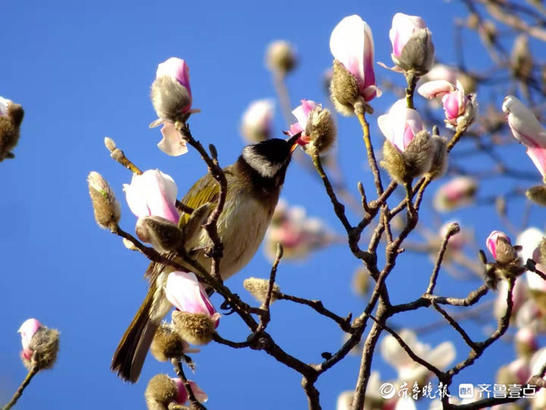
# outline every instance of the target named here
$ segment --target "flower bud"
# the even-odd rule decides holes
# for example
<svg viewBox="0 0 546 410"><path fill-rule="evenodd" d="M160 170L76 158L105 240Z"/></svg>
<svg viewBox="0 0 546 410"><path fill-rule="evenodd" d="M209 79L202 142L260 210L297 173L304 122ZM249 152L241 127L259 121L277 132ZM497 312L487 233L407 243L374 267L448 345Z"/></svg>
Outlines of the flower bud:
<svg viewBox="0 0 546 410"><path fill-rule="evenodd" d="M174 126L174 122L185 122L191 114L198 111L191 108L192 102L192 97L190 85L189 68L185 61L179 58L171 57L164 62L158 65L156 76L151 88L151 97L154 108L159 118L150 125L152 127L163 124L162 132L163 138L158 145L161 150L167 154L173 156L178 156L187 152L186 144L180 133Z"/></svg>
<svg viewBox="0 0 546 410"><path fill-rule="evenodd" d="M528 189L526 192L526 195L528 199L542 206L546 206L546 185L538 185Z"/></svg>
<svg viewBox="0 0 546 410"><path fill-rule="evenodd" d="M27 319L21 326L18 331L21 335L21 340L23 349L21 353L21 358L26 368L30 370L34 367L38 370L47 369L52 367L56 360L59 347L59 332L54 329L50 329L44 326L36 319Z"/></svg>
<svg viewBox="0 0 546 410"><path fill-rule="evenodd" d="M503 112L507 114L507 121L513 135L519 142L527 147L527 154L540 172L544 179L546 179L546 132L531 110L526 107L516 97L508 95L504 100L502 108Z"/></svg>
<svg viewBox="0 0 546 410"><path fill-rule="evenodd" d="M476 180L470 177L456 177L440 187L436 193L433 201L434 207L437 211L446 212L456 208L468 205L473 202L478 186Z"/></svg>
<svg viewBox="0 0 546 410"><path fill-rule="evenodd" d="M411 16L401 13L396 13L393 18L389 36L392 44L393 50L391 57L393 61L398 67L404 71L413 71L417 76L421 76L429 71L434 61L434 46L431 40L431 34L424 21L421 17L415 16Z"/></svg>
<svg viewBox="0 0 546 410"><path fill-rule="evenodd" d="M158 170L148 170L140 175L133 174L131 184L124 184L124 190L126 194L126 199L130 209L137 217L141 218L149 216L159 216L177 224L179 219L179 213L176 207L177 185L169 175L165 174Z"/></svg>
<svg viewBox="0 0 546 410"><path fill-rule="evenodd" d="M425 129L419 113L415 110L406 107L405 100L401 98L389 109L388 113L378 117L378 124L381 131L386 138L383 148L383 160L380 164L388 171L392 178L399 182L406 182L417 176L427 172L431 166L434 147L429 134Z"/></svg>
<svg viewBox="0 0 546 410"><path fill-rule="evenodd" d="M198 352L199 350L190 348L188 343L181 338L177 332L175 332L173 326L163 321L157 330L151 344L150 350L153 356L159 361L164 362L171 359L179 359L186 353Z"/></svg>
<svg viewBox="0 0 546 410"><path fill-rule="evenodd" d="M431 139L432 147L432 161L428 173L431 179L434 179L440 177L445 173L447 166L447 141L439 135L432 135Z"/></svg>
<svg viewBox="0 0 546 410"><path fill-rule="evenodd" d="M248 107L244 113L242 118L241 133L246 140L250 143L257 143L270 138L272 129L272 121L274 113L274 106L272 101L268 99L263 99L261 100L253 101Z"/></svg>
<svg viewBox="0 0 546 410"><path fill-rule="evenodd" d="M452 221L454 222L448 222L443 225L442 226L439 231L439 236L442 241L451 233L448 244L448 249L451 251L457 251L461 250L467 241L466 238L459 225L458 222Z"/></svg>
<svg viewBox="0 0 546 410"><path fill-rule="evenodd" d="M333 101L337 109L344 115L350 115L354 113L354 106L356 102L369 102L379 94L376 86L373 66L374 62L374 46L372 33L367 23L355 14L341 20L333 30L330 39L330 49L335 60L331 91Z"/></svg>
<svg viewBox="0 0 546 410"><path fill-rule="evenodd" d="M486 241L486 245L489 251L493 257L496 261L502 264L507 264L514 261L517 257L516 250L512 246L510 239L506 234L500 231L492 231Z"/></svg>
<svg viewBox="0 0 546 410"><path fill-rule="evenodd" d="M111 188L107 182L99 173L93 171L88 174L88 186L94 212L95 220L99 226L105 229L114 230L117 226L120 219L120 206Z"/></svg>
<svg viewBox="0 0 546 410"><path fill-rule="evenodd" d="M269 287L269 280L251 277L244 280L243 285L246 290L259 302L264 303L266 299ZM277 298L277 295L280 294L280 289L278 285L274 282L272 289L271 297L270 302L274 302Z"/></svg>
<svg viewBox="0 0 546 410"><path fill-rule="evenodd" d="M363 267L359 267L353 274L352 287L353 292L360 296L365 296L368 294L370 287L370 275L369 270Z"/></svg>
<svg viewBox="0 0 546 410"><path fill-rule="evenodd" d="M515 39L511 55L511 67L513 76L519 79L526 80L531 77L533 66L533 58L529 48L529 40L527 34L521 34Z"/></svg>
<svg viewBox="0 0 546 410"><path fill-rule="evenodd" d="M280 75L284 76L295 68L297 64L297 58L293 48L289 42L281 40L277 40L269 44L266 53L266 64L269 69L274 72L278 72Z"/></svg>
<svg viewBox="0 0 546 410"><path fill-rule="evenodd" d="M145 398L147 406L149 410L164 410L168 409L169 404L177 401L179 394L179 390L177 384L167 374L158 374L151 379L148 384L145 391Z"/></svg>
<svg viewBox="0 0 546 410"><path fill-rule="evenodd" d="M296 123L291 124L289 132L291 136L301 132L300 140L304 142L304 150L310 154L323 152L330 148L334 142L336 137L336 130L335 123L329 109L323 109L321 105L309 100L301 100L301 105L292 111L297 120Z"/></svg>
<svg viewBox="0 0 546 410"><path fill-rule="evenodd" d="M21 105L14 103L14 102L3 97L0 97L0 162L7 158L14 158L14 154L10 151L16 146L19 139L20 128L24 115L24 111Z"/></svg>
<svg viewBox="0 0 546 410"><path fill-rule="evenodd" d="M189 395L181 379L179 378L172 378L176 385L178 389L178 396L176 402L180 404L186 404L189 400ZM207 394L202 390L199 387L194 381L188 380L188 383L196 400L202 403L207 402L208 398Z"/></svg>
<svg viewBox="0 0 546 410"><path fill-rule="evenodd" d="M183 243L183 234L176 224L160 216L151 216L149 217L139 218L136 225L136 233L139 239L147 243L151 243L154 249L162 253L173 251L177 251Z"/></svg>
<svg viewBox="0 0 546 410"><path fill-rule="evenodd" d="M186 341L194 345L203 345L207 344L211 341L214 334L219 314L217 313L211 316L203 313L191 313L175 310L172 314L172 319L175 331Z"/></svg>

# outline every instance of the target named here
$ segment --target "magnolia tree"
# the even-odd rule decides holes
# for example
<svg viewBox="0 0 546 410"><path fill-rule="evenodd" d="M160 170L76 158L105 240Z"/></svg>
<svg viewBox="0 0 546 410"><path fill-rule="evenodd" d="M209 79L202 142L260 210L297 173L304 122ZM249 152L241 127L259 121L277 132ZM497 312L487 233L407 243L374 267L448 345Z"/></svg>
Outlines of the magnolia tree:
<svg viewBox="0 0 546 410"><path fill-rule="evenodd" d="M148 409L205 408L207 394L185 375L214 342L225 346L225 355L232 349L256 349L301 375L301 384L310 409L321 409L320 392L316 384L324 374L355 352L362 356L352 391L340 391L337 409L411 409L546 408L546 347L540 347L541 336L546 330L546 239L541 226L516 228L506 216L507 203L520 197L541 212L546 203L546 130L542 127L545 68L530 54L529 38L546 42L542 2L530 1L525 6L506 2L467 0L468 18L457 22L459 28L477 33L495 68L484 72L467 68L462 55L458 68L437 63L433 36L422 17L396 13L388 36L392 44L392 67L375 61L372 28L358 15L344 17L332 30L329 44L334 63L327 75L329 98L321 102L303 99L297 107L291 106L285 79L298 65L292 44L277 40L267 48L266 62L274 78L280 104L287 123L287 141L301 172L311 172L324 189L323 200L330 203L343 235L307 214L304 208L273 197L271 211L264 219L270 224L265 237L265 250L272 263L268 279L246 278L243 286L259 303L233 292L221 271L234 257L225 250L240 249L224 242L234 225L252 223L254 214L243 220L229 217L236 207L248 207L228 194L242 182L232 178L233 169L221 167L216 147L191 135L190 120L199 110L193 107L188 61L174 56L159 64L151 95L158 118L150 126L161 126L162 138L157 147L167 155L179 156L196 149L208 167L210 181L182 200L173 178L158 169L140 170L109 137L104 142L112 158L133 173L131 182L123 187L128 206L136 218L126 217L129 227L136 220L135 228L122 229L120 207L113 190L100 174L92 171L87 179L97 225L121 237L125 246L150 260L150 291L143 306L145 315L136 317L117 350L112 367L123 378L135 382L149 347L155 359L173 364L148 382L145 398ZM334 311L320 301L286 293L277 282L278 264L307 258L314 250L344 243L360 265L352 285L366 300L361 312ZM311 362L289 353L289 346L282 346L269 330L271 305L277 301L302 305L335 324L346 337L336 351L323 353L321 361ZM356 120L361 124L363 143L352 138L353 150L363 150L375 184L352 191L339 179L336 122ZM31 318L21 326L22 358L30 373L6 408L11 408L35 374L54 365L58 347L58 332ZM424 201L431 201L436 212L449 218L449 211L474 204L489 205L505 224L494 227L488 237L476 237L462 220L447 222L435 232L427 230L422 211ZM428 254L433 262L426 282L419 297L406 303L393 303L391 296L395 281L386 282L411 252ZM455 385L454 377L471 369L494 343L514 343L516 356L505 358L487 395L483 386ZM242 116L241 132L248 143L258 148L273 137L274 100L252 101ZM0 98L0 159L12 157L22 117L22 107ZM437 313L439 320L432 326L445 327L445 341L433 347L423 343L421 330L392 325L404 312L419 316L426 308ZM284 162L276 163L279 152L245 155L241 158L261 175L256 184L273 184ZM463 279L465 271L480 278L480 284L465 296L436 289L443 274ZM512 164L496 150L507 145L511 151L525 149L537 172L528 174ZM480 196L481 187L491 175L501 175L514 186L507 194ZM237 341L222 337L222 312L234 314L228 320L239 320L248 328ZM512 93L481 101L497 84L489 80L493 71L511 77ZM478 333L467 328L467 322L485 313L492 312L497 326ZM377 82L376 70L391 70L403 76L405 87ZM384 379L373 367L378 353L397 371L397 379ZM375 99L389 92L400 98L384 113L374 112ZM475 170L467 163L486 156L495 165L492 171ZM452 338L459 338L466 346L465 351L456 353ZM215 292L225 301L217 307L208 298ZM503 38L498 32L497 21L511 29ZM489 292L495 294L493 306L483 301ZM505 50L506 37L514 42L511 54ZM381 134L372 135L370 124L373 120ZM435 193L428 189L434 179L439 181ZM242 269L247 260L233 268L231 274ZM236 238L252 245L255 238ZM212 376L195 372L202 380ZM272 156L270 165L259 162ZM346 211L351 206L359 218ZM256 227L257 242L263 233ZM336 118L336 112L351 118Z"/></svg>

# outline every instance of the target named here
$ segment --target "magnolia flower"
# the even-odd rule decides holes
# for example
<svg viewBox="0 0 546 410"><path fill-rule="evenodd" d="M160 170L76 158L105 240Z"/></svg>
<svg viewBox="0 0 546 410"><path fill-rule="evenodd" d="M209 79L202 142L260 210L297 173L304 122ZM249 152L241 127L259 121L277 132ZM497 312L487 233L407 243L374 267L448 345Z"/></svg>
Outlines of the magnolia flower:
<svg viewBox="0 0 546 410"><path fill-rule="evenodd" d="M168 175L157 170L148 170L139 175L134 173L130 184L124 184L124 190L126 194L126 199L130 209L136 216L140 218L148 216L159 216L177 224L179 219L179 213L175 206L177 193L177 186L173 179Z"/></svg>
<svg viewBox="0 0 546 410"><path fill-rule="evenodd" d="M428 99L441 98L445 116L445 123L448 128L456 129L459 126L469 126L474 117L476 108L475 94L466 94L462 84L458 81L454 84L448 80L440 79L424 83L416 90L419 94Z"/></svg>
<svg viewBox="0 0 546 410"><path fill-rule="evenodd" d="M413 70L419 75L426 73L431 67L434 60L434 47L431 40L431 34L422 18L418 16L412 16L401 13L396 13L393 18L392 22L392 26L389 32L389 36L392 46L392 52L391 57L397 68L406 71Z"/></svg>
<svg viewBox="0 0 546 410"><path fill-rule="evenodd" d="M405 99L401 99L391 106L387 113L378 117L378 125L385 138L403 153L418 133L425 130L424 124L419 114L415 109L407 108Z"/></svg>
<svg viewBox="0 0 546 410"><path fill-rule="evenodd" d="M436 193L434 197L433 203L436 210L443 212L449 211L453 209L471 204L473 202L478 185L476 180L470 177L461 176L453 179L441 186Z"/></svg>
<svg viewBox="0 0 546 410"><path fill-rule="evenodd" d="M177 121L186 121L190 114L199 111L192 109L192 98L190 85L189 68L185 61L179 58L172 57L158 65L155 79L152 85L151 95L153 106L159 118L149 126L154 127L163 124L161 132L164 137L157 146L165 153L172 156L178 156L187 152L186 143L182 135L176 128L174 124Z"/></svg>
<svg viewBox="0 0 546 410"><path fill-rule="evenodd" d="M41 323L36 319L32 318L26 320L21 326L18 331L21 336L22 350L21 354L22 358L27 360L31 360L32 355L33 351L30 346L32 339L34 335L39 329L43 327Z"/></svg>
<svg viewBox="0 0 546 410"><path fill-rule="evenodd" d="M517 279L512 292L512 316L517 316L519 313L527 297L527 287L524 281ZM499 281L497 288L498 292L494 304L494 313L496 318L502 318L506 312L507 306L506 302L508 293L508 281Z"/></svg>
<svg viewBox="0 0 546 410"><path fill-rule="evenodd" d="M486 240L486 246L489 251L495 260L496 261L503 264L509 263L515 260L517 257L516 249L513 248L510 238L503 232L499 231L492 231Z"/></svg>
<svg viewBox="0 0 546 410"><path fill-rule="evenodd" d="M329 232L320 220L315 218L307 218L305 210L301 207L295 207L289 208L285 201L280 200L276 208L269 228L266 234L265 241L266 245L265 250L268 257L274 260L277 243L281 244L284 250L283 259L303 259L312 251L327 246L337 240L336 236Z"/></svg>
<svg viewBox="0 0 546 410"><path fill-rule="evenodd" d="M274 111L274 105L272 100L268 99L262 99L251 102L242 116L241 133L246 140L251 143L255 143L263 141L270 138L271 134Z"/></svg>
<svg viewBox="0 0 546 410"><path fill-rule="evenodd" d="M516 244L521 246L520 255L524 264L530 259L537 263L537 268L543 272L546 270L546 266L541 264L540 249L540 245L544 237L544 233L535 227L531 227L522 232L516 239ZM529 271L526 274L527 284L530 290L542 292L546 292L546 281L533 272Z"/></svg>
<svg viewBox="0 0 546 410"><path fill-rule="evenodd" d="M393 406L391 406L391 402L387 403L381 395L381 382L379 373L376 371L372 371L369 377L368 386L366 390L363 410L393 410ZM343 391L338 397L336 405L336 410L348 410L352 409L352 402L354 395L354 391Z"/></svg>
<svg viewBox="0 0 546 410"><path fill-rule="evenodd" d="M301 133L298 143L303 146L306 152L312 154L314 151L320 153L331 147L335 140L336 134L335 124L330 112L328 109L323 109L321 105L309 100L304 99L299 106L292 111L293 114L297 121L290 125L289 134L292 136Z"/></svg>
<svg viewBox="0 0 546 410"><path fill-rule="evenodd" d="M538 349L537 333L535 329L530 326L526 326L520 328L517 332L514 338L517 352L519 357L527 357Z"/></svg>
<svg viewBox="0 0 546 410"><path fill-rule="evenodd" d="M183 312L205 314L215 319L217 325L218 315L210 301L203 287L199 282L195 274L188 272L175 271L169 274L165 286L165 294L170 303L177 309Z"/></svg>
<svg viewBox="0 0 546 410"><path fill-rule="evenodd" d="M434 64L431 68L425 75L421 77L417 83L418 87L425 83L430 82L437 80L444 80L449 82L455 86L459 72L455 67L448 66L443 64Z"/></svg>
<svg viewBox="0 0 546 410"><path fill-rule="evenodd" d="M176 400L175 399L176 403L183 405L189 401L189 396L184 385L182 381L178 378L170 378L176 385L178 392L178 396ZM202 403L207 402L208 396L194 381L188 380L190 387L195 398L198 401Z"/></svg>
<svg viewBox="0 0 546 410"><path fill-rule="evenodd" d="M330 39L330 50L335 59L334 66L334 73L332 81L332 96L337 108L346 115L354 112L353 105L361 98L367 103L380 94L376 84L373 66L374 62L374 44L371 30L367 23L357 15L352 15L341 20L333 30ZM356 83L356 89L352 86Z"/></svg>
<svg viewBox="0 0 546 410"><path fill-rule="evenodd" d="M402 381L410 383L414 381L422 381L428 377L430 373L428 369L413 361L393 336L387 335L381 342L380 349L383 359L398 371L398 378ZM408 329L404 329L399 332L400 336L415 354L440 369L447 367L455 358L456 353L455 348L452 342L444 342L433 348L418 341L414 332Z"/></svg>
<svg viewBox="0 0 546 410"><path fill-rule="evenodd" d="M513 135L519 142L527 147L527 154L531 159L545 180L546 178L546 132L531 110L524 106L516 97L509 95L504 100L502 107L503 112L507 114L507 121Z"/></svg>
<svg viewBox="0 0 546 410"><path fill-rule="evenodd" d="M529 366L528 359L522 358L517 358L506 366L502 366L499 370L497 374L497 383L506 385L511 384L525 384L531 375Z"/></svg>

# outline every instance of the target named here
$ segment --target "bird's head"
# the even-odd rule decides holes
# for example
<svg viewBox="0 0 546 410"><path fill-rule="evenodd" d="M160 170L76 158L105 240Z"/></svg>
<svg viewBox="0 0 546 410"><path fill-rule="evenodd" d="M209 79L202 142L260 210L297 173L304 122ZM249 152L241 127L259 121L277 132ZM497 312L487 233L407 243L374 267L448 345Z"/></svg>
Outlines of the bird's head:
<svg viewBox="0 0 546 410"><path fill-rule="evenodd" d="M253 172L257 176L261 179L274 182L274 185L280 185L283 183L286 170L291 159L291 155L297 146L300 135L296 134L288 139L269 139L256 144L246 146L243 150L240 158Z"/></svg>

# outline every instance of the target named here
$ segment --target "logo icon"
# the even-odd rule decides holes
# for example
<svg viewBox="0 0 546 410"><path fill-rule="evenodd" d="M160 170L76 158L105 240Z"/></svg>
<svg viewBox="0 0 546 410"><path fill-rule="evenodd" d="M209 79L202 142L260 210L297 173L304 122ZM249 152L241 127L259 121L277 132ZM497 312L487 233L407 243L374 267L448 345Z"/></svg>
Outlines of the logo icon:
<svg viewBox="0 0 546 410"><path fill-rule="evenodd" d="M463 384L459 384L458 394L460 399L470 399L474 398L474 388L473 384L465 383L461 383Z"/></svg>

